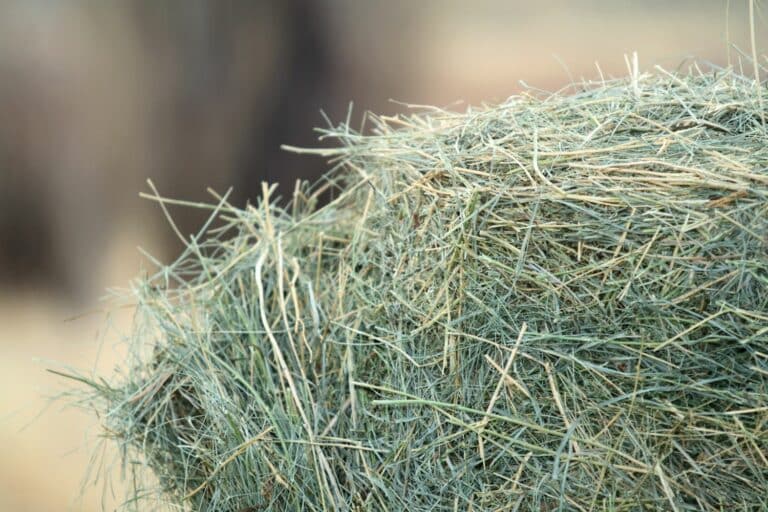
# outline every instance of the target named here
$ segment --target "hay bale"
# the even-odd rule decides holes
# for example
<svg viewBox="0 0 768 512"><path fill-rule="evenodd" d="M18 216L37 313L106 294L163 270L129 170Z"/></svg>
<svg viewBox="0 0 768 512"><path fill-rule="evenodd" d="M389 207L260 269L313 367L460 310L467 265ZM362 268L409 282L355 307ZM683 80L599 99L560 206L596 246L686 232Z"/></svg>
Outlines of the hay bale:
<svg viewBox="0 0 768 512"><path fill-rule="evenodd" d="M453 113L431 108L407 117L374 117L372 135L357 134L345 125L322 132L340 141L338 150L320 152L338 164L318 186L298 188L288 209L276 207L269 188L258 206L238 210L222 199L213 209L211 222L177 261L136 285L139 308L134 355L124 375L110 384L94 383L94 406L104 419L106 433L120 444L138 474L148 469L159 481L160 494L177 507L210 511L267 510L714 510L768 506L768 139L753 80L721 69L676 76L660 70L656 74L577 86L558 94L523 93L499 105ZM328 206L317 207L317 199L330 188L338 195ZM149 493L137 483L134 499Z"/></svg>

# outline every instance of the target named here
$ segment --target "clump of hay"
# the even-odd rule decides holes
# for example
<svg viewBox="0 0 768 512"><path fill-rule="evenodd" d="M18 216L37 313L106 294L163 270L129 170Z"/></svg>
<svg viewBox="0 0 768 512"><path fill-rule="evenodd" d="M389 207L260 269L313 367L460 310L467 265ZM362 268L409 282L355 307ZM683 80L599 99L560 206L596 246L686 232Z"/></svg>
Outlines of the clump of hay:
<svg viewBox="0 0 768 512"><path fill-rule="evenodd" d="M190 239L181 258L136 285L139 311L133 359L115 383L93 382L95 408L137 474L149 469L172 506L198 511L283 510L712 510L768 507L768 138L753 79L717 69L676 75L665 72L575 86L559 94L524 93L501 104L455 113L430 108L406 117L374 117L372 134L358 134L345 125L323 131L325 137L338 139L340 148L321 152L337 166L313 188L298 187L288 208L278 207L267 187L258 206L238 210L221 198L204 232ZM329 205L318 208L318 197L332 189L336 197ZM150 492L137 483L132 504L145 495Z"/></svg>

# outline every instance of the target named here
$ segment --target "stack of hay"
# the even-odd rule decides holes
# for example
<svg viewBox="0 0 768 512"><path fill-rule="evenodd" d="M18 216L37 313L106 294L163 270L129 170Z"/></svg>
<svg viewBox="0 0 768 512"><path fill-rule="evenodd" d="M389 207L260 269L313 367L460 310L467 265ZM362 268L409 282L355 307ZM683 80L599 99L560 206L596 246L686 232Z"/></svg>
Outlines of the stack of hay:
<svg viewBox="0 0 768 512"><path fill-rule="evenodd" d="M721 69L674 76L659 69L655 75L585 84L554 95L521 94L504 103L459 114L436 109L396 118L373 117L371 134L354 133L347 125L324 131L342 147L324 153L337 166L315 187L298 187L288 208L277 207L269 188L258 206L240 210L221 200L213 209L211 222L178 261L138 284L139 313L133 356L125 372L111 383L93 382L92 406L103 416L107 435L118 441L131 468L157 480L162 497L174 507L198 511L283 510L451 511L456 510L712 510L768 507L768 139L762 105L753 80ZM150 492L137 478L131 507ZM318 208L319 197L332 189L335 200Z"/></svg>

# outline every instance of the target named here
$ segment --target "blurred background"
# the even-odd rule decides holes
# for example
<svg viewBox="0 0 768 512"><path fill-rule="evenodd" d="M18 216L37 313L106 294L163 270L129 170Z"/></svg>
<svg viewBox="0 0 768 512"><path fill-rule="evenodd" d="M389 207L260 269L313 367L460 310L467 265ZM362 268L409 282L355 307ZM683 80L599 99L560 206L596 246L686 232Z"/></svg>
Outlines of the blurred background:
<svg viewBox="0 0 768 512"><path fill-rule="evenodd" d="M354 103L353 121L359 121L364 110L393 114L405 108L388 100L462 108L485 101L500 101L521 89L521 82L552 91L574 80L597 78L596 61L606 75L625 75L624 55L637 50L642 68L687 66L693 56L722 65L740 56L728 43L749 51L748 0L551 0L547 1L479 0L364 1L354 0L156 0L86 1L0 0L0 507L0 511L114 510L113 491L85 479L98 438L95 419L48 399L69 385L44 369L64 365L106 374L122 357L121 334L129 331L131 307L111 308L101 298L109 286L124 286L147 265L137 245L166 261L180 249L156 204L138 197L150 177L163 195L190 200L210 200L206 186L222 192L233 185L235 204L258 198L261 181L279 182L284 196L289 194L296 178L315 178L326 168L322 159L284 153L279 144L318 146L313 127L323 125L320 108L334 121L344 120L350 102ZM194 232L203 219L192 210L176 209L172 211L183 233ZM766 25L758 8L758 49L766 48Z"/></svg>

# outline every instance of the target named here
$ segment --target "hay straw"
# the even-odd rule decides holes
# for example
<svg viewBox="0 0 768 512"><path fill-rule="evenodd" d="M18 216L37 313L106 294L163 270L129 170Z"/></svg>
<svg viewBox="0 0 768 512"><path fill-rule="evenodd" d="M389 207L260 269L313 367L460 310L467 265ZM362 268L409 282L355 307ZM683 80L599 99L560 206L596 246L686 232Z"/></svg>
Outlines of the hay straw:
<svg viewBox="0 0 768 512"><path fill-rule="evenodd" d="M432 108L402 117L375 117L371 134L358 134L345 125L323 130L323 137L339 140L339 149L318 151L336 166L316 187L298 187L288 208L278 207L268 187L258 205L241 210L219 198L207 231L188 240L183 256L135 286L139 308L134 356L122 377L94 387L92 407L104 418L105 432L124 448L126 464L140 474L148 469L158 479L160 494L175 507L198 511L281 510L682 510L762 509L768 507L768 143L753 80L729 71L694 67L689 74L634 74L629 79L577 84L557 94L524 93L498 105L454 113ZM157 506L157 496L138 484L125 508ZM318 198L332 188L337 199L319 208Z"/></svg>

